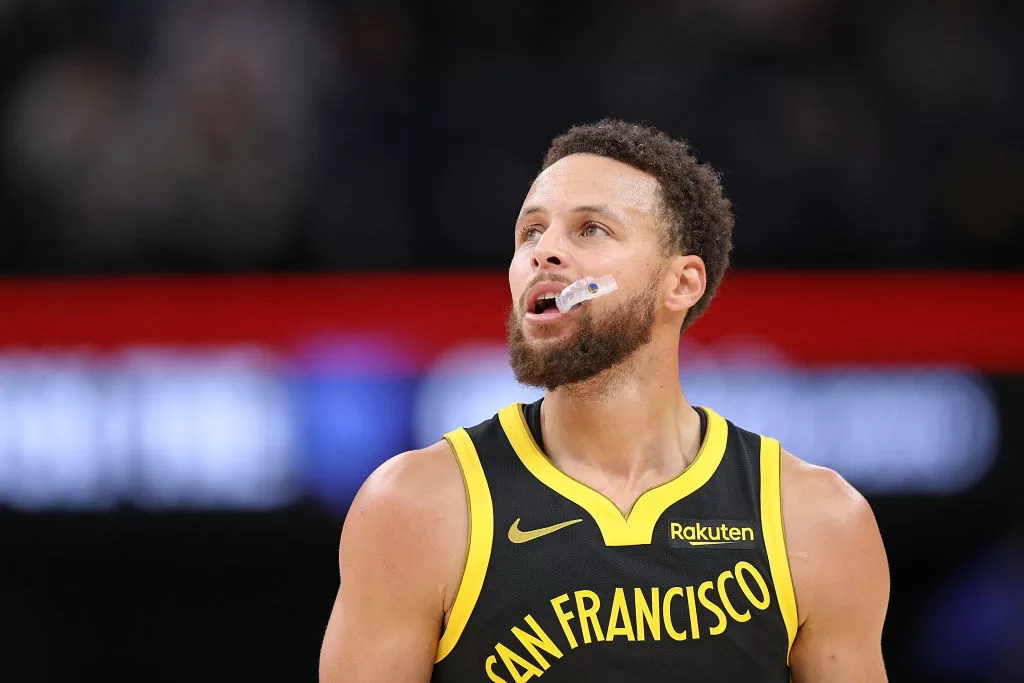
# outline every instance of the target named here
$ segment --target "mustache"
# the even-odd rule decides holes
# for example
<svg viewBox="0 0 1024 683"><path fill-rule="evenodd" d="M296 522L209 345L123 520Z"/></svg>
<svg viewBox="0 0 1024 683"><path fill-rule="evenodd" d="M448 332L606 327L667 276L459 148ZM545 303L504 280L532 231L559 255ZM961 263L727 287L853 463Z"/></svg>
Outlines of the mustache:
<svg viewBox="0 0 1024 683"><path fill-rule="evenodd" d="M568 286L574 281L563 276L553 275L539 275L532 279L525 287L519 301L519 311L525 311L527 304L527 295L534 286L542 282L556 282Z"/></svg>

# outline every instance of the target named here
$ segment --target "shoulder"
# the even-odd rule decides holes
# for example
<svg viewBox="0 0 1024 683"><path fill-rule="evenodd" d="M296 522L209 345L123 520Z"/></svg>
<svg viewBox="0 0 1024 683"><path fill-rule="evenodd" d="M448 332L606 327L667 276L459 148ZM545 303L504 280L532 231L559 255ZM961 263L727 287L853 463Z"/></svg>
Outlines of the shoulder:
<svg viewBox="0 0 1024 683"><path fill-rule="evenodd" d="M785 496L799 499L801 509L808 509L807 517L817 520L821 525L846 527L848 523L866 523L874 519L869 504L863 495L834 470L810 464L781 449L780 475Z"/></svg>
<svg viewBox="0 0 1024 683"><path fill-rule="evenodd" d="M801 624L825 605L834 603L839 595L854 595L864 591L879 597L881 602L887 603L889 588L889 571L884 549L873 511L864 496L835 471L812 465L783 450L780 471L783 518L789 559Z"/></svg>
<svg viewBox="0 0 1024 683"><path fill-rule="evenodd" d="M468 533L467 508L461 471L448 441L440 441L428 447L399 454L380 465L366 480L355 497L345 520L341 543L341 559L343 579L346 564L370 565L416 584L426 585L439 591L445 610L449 605L460 580Z"/></svg>
<svg viewBox="0 0 1024 683"><path fill-rule="evenodd" d="M442 440L425 448L405 452L393 457L377 467L362 485L353 502L349 515L355 512L364 515L372 508L383 514L398 516L421 513L435 507L450 505L452 492L460 494L454 502L461 503L461 473L452 449L447 441Z"/></svg>

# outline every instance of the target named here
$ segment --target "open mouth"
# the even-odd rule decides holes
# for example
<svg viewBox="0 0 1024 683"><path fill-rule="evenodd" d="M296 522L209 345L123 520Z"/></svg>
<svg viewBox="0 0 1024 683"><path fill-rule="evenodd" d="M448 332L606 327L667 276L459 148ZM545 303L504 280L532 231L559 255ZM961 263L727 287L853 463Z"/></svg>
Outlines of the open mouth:
<svg viewBox="0 0 1024 683"><path fill-rule="evenodd" d="M536 301L532 312L536 314L541 314L551 309L555 309L557 312L556 297L554 293L541 295Z"/></svg>

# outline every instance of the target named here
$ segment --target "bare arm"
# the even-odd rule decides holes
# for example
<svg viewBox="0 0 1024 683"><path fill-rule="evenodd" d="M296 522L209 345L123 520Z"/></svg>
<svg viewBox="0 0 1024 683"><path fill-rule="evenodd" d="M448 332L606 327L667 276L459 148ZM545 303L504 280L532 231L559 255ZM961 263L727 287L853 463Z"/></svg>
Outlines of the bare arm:
<svg viewBox="0 0 1024 683"><path fill-rule="evenodd" d="M448 444L443 442L429 448L396 456L373 473L359 491L346 518L339 551L340 587L321 648L320 679L323 683L424 683L429 682L444 618L460 581L466 548L467 524L461 474Z"/></svg>
<svg viewBox="0 0 1024 683"><path fill-rule="evenodd" d="M879 531L872 512L865 498L833 471L808 465L785 453L783 459L783 510L800 623L790 657L792 676L794 683L885 683L887 679L881 651L881 637L890 591L888 564Z"/></svg>

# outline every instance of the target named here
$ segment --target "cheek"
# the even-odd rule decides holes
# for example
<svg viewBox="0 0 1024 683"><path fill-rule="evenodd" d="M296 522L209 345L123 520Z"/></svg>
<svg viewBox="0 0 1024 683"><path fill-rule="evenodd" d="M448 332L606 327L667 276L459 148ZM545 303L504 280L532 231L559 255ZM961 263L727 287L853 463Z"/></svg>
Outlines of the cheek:
<svg viewBox="0 0 1024 683"><path fill-rule="evenodd" d="M519 252L513 259L509 268L509 280L510 290L514 298L520 294L531 276L528 257L524 257L524 252Z"/></svg>

